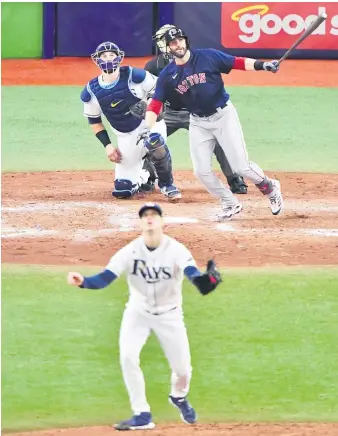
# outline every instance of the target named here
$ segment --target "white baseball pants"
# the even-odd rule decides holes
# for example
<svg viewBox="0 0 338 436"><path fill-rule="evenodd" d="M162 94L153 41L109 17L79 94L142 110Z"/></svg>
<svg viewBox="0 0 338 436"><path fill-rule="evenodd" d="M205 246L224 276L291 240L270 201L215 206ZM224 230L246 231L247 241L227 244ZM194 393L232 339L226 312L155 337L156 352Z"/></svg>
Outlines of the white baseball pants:
<svg viewBox="0 0 338 436"><path fill-rule="evenodd" d="M171 390L170 395L177 397L182 397L187 395L189 389L192 370L191 363L190 348L183 316L182 310L178 308L159 315L154 315L129 306L124 313L121 326L119 343L120 349L120 361L125 384L128 392L132 410L136 414L143 412L150 412L150 407L147 401L144 377L140 365L139 357L141 351L152 331L155 333L162 347L170 365L172 373L171 378Z"/></svg>
<svg viewBox="0 0 338 436"><path fill-rule="evenodd" d="M131 132L125 133L114 131L117 136L117 145L120 150L122 155L122 159L121 163L115 165L115 179L123 179L130 180L134 184L148 182L142 178L143 158L147 152L147 150L144 146L141 140L138 145L136 145L137 137L144 126L145 122L143 120L138 128ZM150 131L160 133L166 141L167 135L166 126L164 120L161 120L154 125Z"/></svg>
<svg viewBox="0 0 338 436"><path fill-rule="evenodd" d="M230 199L234 197L229 188L225 186L212 170L212 157L216 141L217 140L224 152L231 168L232 172L236 173L251 181L256 185L261 183L265 178L264 172L258 165L253 162L248 161L248 156L241 126L236 109L229 100L227 106L211 116L204 118L192 115L191 114L189 134L190 150L195 175L199 180L214 197L221 198Z"/></svg>

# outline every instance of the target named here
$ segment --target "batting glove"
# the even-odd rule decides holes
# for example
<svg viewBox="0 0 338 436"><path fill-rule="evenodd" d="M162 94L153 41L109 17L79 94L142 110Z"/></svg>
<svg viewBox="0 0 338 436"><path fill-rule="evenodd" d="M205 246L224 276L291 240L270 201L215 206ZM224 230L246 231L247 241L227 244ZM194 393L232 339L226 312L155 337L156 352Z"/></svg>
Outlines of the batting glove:
<svg viewBox="0 0 338 436"><path fill-rule="evenodd" d="M265 71L269 71L275 73L279 70L279 65L277 60L272 60L274 61L264 62L263 64L263 68Z"/></svg>

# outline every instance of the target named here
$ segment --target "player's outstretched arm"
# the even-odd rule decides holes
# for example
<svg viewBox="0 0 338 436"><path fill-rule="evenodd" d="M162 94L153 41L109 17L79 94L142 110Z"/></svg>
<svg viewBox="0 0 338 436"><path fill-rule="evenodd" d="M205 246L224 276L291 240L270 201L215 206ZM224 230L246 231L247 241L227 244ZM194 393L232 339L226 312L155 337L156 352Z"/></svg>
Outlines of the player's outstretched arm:
<svg viewBox="0 0 338 436"><path fill-rule="evenodd" d="M206 295L216 289L216 288L222 280L219 272L216 268L216 263L212 260L208 260L206 271L203 275L195 266L189 266L184 269L184 273L187 278L197 287L199 291L202 295Z"/></svg>
<svg viewBox="0 0 338 436"><path fill-rule="evenodd" d="M263 61L250 58L235 57L234 66L233 64L233 69L236 69L250 71L256 70L257 71L263 70L275 73L277 73L279 69L279 64L277 60L267 61Z"/></svg>
<svg viewBox="0 0 338 436"><path fill-rule="evenodd" d="M251 71L256 70L256 71L263 70L275 73L279 70L279 63L277 60L267 61L263 61L251 58L234 56L215 49L206 49L208 54L214 63L215 66L220 72L228 74L232 69L239 70Z"/></svg>
<svg viewBox="0 0 338 436"><path fill-rule="evenodd" d="M67 278L68 284L82 288L91 289L102 289L106 287L114 281L118 277L111 271L106 269L99 274L87 277L82 276L80 273L74 272L69 272Z"/></svg>

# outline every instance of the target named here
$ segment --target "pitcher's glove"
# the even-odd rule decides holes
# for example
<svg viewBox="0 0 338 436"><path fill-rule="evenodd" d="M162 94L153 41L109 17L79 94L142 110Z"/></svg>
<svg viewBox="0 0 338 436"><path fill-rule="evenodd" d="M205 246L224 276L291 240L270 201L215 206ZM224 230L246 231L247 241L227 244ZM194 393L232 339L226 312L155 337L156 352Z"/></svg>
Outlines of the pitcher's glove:
<svg viewBox="0 0 338 436"><path fill-rule="evenodd" d="M145 117L147 107L147 103L145 101L141 100L129 108L131 114L135 117L139 119L144 119Z"/></svg>
<svg viewBox="0 0 338 436"><path fill-rule="evenodd" d="M216 264L213 260L209 260L207 264L207 268L205 273L199 276L193 278L192 282L198 289L202 295L206 295L214 290L222 281L221 276L219 272L216 268Z"/></svg>

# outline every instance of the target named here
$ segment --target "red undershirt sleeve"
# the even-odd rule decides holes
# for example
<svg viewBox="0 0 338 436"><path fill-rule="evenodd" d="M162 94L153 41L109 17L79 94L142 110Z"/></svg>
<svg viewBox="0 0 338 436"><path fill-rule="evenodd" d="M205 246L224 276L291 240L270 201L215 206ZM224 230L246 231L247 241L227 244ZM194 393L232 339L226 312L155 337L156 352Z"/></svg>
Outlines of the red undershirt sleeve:
<svg viewBox="0 0 338 436"><path fill-rule="evenodd" d="M233 69L242 70L246 70L245 63L245 58L243 57L235 57L234 63L233 65Z"/></svg>
<svg viewBox="0 0 338 436"><path fill-rule="evenodd" d="M157 115L159 115L162 109L163 105L164 104L160 101L155 99L152 99L147 109L147 112L153 112Z"/></svg>

